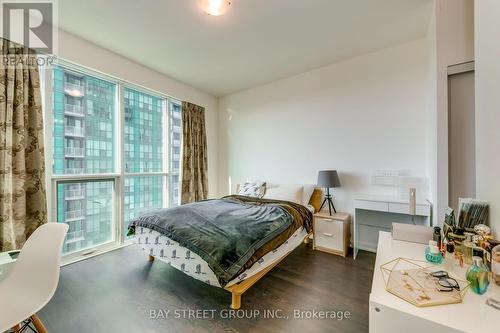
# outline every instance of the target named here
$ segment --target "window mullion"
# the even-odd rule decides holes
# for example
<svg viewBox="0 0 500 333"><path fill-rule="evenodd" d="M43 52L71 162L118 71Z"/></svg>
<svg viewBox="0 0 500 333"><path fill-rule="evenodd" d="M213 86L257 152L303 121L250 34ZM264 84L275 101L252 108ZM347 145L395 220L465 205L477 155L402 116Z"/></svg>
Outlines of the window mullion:
<svg viewBox="0 0 500 333"><path fill-rule="evenodd" d="M167 208L170 201L170 194L168 190L170 186L170 179L169 175L170 169L170 134L169 120L170 108L170 99L165 99L163 103L163 113L164 117L163 120L163 137L164 141L163 158L163 170L166 174L165 178L165 182L163 188L163 206Z"/></svg>
<svg viewBox="0 0 500 333"><path fill-rule="evenodd" d="M125 162L124 153L125 149L124 128L125 124L124 97L123 93L124 89L123 84L119 83L118 86L118 93L117 100L119 113L118 120L118 132L117 130L118 138L118 155L117 153L118 166L120 175L118 179L117 190L118 199L117 220L118 226L115 228L118 235L117 238L122 245L125 239L125 234L123 228L125 228L124 224L125 218L125 179L124 175L125 171Z"/></svg>

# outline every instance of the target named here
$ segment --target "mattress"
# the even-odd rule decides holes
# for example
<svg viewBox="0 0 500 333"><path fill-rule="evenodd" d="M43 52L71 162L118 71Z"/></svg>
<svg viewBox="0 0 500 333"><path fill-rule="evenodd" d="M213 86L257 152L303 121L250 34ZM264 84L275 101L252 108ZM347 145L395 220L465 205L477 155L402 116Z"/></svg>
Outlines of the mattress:
<svg viewBox="0 0 500 333"><path fill-rule="evenodd" d="M221 286L216 276L205 261L195 253L182 246L177 242L158 232L144 227L139 227L134 238L135 243L141 247L147 254L154 256L159 260L164 262L179 270L189 276L213 286L220 287ZM249 268L244 271L228 283L225 287L228 287L242 281L258 273L274 263L300 245L307 234L306 228L299 228L294 232L290 238L277 248L263 256Z"/></svg>

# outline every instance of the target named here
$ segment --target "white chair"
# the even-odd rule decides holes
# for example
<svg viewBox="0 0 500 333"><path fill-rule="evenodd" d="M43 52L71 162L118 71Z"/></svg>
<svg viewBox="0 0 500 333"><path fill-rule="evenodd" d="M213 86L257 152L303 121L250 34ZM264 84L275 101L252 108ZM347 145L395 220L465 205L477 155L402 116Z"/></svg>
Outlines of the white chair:
<svg viewBox="0 0 500 333"><path fill-rule="evenodd" d="M48 332L36 314L41 309L46 305L53 296L59 281L61 253L63 243L69 225L61 223L48 223L39 227L29 238L24 245L14 266L7 277L0 284L0 333L10 329L18 331L31 321L39 333Z"/></svg>

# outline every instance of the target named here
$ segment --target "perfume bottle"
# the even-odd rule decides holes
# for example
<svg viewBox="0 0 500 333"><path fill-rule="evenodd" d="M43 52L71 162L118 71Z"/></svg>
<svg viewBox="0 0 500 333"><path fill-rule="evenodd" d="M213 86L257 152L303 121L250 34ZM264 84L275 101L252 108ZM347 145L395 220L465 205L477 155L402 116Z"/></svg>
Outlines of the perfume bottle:
<svg viewBox="0 0 500 333"><path fill-rule="evenodd" d="M465 233L465 239L462 243L462 247L461 251L463 255L464 263L468 265L472 265L473 249L475 245L472 241L472 235L474 234L469 233Z"/></svg>
<svg viewBox="0 0 500 333"><path fill-rule="evenodd" d="M446 244L445 262L444 267L446 271L451 272L454 270L456 264L455 253L455 245L453 241L451 241Z"/></svg>
<svg viewBox="0 0 500 333"><path fill-rule="evenodd" d="M489 271L487 267L484 263L482 257L473 256L472 264L468 270L466 274L467 281L470 283L470 287L472 291L480 295L485 293L488 287L489 283Z"/></svg>
<svg viewBox="0 0 500 333"><path fill-rule="evenodd" d="M441 228L439 227L434 227L433 239L437 244L437 246L440 250L442 246L441 240L442 242L441 235Z"/></svg>

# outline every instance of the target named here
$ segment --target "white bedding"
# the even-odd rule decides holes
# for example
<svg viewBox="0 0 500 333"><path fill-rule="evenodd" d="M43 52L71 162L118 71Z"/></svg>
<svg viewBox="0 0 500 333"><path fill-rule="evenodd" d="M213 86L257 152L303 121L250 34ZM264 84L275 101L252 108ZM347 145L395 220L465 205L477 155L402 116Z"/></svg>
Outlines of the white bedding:
<svg viewBox="0 0 500 333"><path fill-rule="evenodd" d="M181 246L176 242L156 231L146 228L140 227L134 238L135 242L147 253L154 256L161 261L169 264L175 268L192 277L213 286L221 287L217 278L206 262L199 256L186 248ZM284 243L276 249L268 253L253 265L227 284L227 287L244 280L254 275L264 269L295 249L300 245L307 233L304 228L300 228Z"/></svg>

